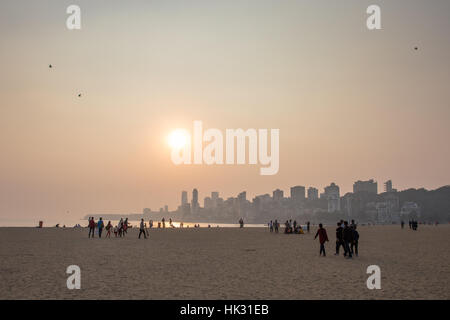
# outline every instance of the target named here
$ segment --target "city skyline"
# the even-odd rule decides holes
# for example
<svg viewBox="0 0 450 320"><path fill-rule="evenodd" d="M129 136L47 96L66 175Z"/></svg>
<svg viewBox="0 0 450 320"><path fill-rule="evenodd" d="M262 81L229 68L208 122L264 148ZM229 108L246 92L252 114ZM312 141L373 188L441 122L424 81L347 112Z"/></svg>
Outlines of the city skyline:
<svg viewBox="0 0 450 320"><path fill-rule="evenodd" d="M285 194L283 190L275 189L270 193L260 194L253 197L247 198L247 190L241 192L234 196L221 197L219 191L211 191L210 195L204 196L203 207L199 201L199 192L197 188L193 188L190 202L186 190L181 191L181 201L176 209L170 211L167 205L156 211L145 207L141 213L123 213L118 215L104 212L87 214L84 219L92 217L116 220L125 217L130 217L132 221L141 219L158 221L170 217L172 221L183 222L233 223L242 218L248 223L264 224L271 220L277 219L282 222L286 220L333 223L338 219L354 220L364 224L393 224L408 220L419 220L427 223L439 221L444 222L448 220L448 197L450 193L450 185L444 186L435 190L415 189L410 189L398 191L393 186L392 180L386 181L384 191L378 193L376 181L372 179L364 181L360 180L354 182L354 190L341 195L339 186L333 182L324 188L323 192L317 197L317 189L309 187L309 197L304 186L293 186L289 195Z"/></svg>

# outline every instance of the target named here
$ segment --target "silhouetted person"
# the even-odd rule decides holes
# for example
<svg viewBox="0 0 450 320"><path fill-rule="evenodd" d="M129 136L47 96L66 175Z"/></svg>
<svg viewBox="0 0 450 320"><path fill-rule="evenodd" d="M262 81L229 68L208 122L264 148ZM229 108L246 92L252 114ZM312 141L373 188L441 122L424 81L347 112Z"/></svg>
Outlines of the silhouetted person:
<svg viewBox="0 0 450 320"><path fill-rule="evenodd" d="M109 221L105 228L106 228L107 232L106 237L109 237L110 239L111 231L112 227L113 229L111 222L112 221Z"/></svg>
<svg viewBox="0 0 450 320"><path fill-rule="evenodd" d="M307 225L307 231L309 234L310 230L310 223L308 220Z"/></svg>
<svg viewBox="0 0 450 320"><path fill-rule="evenodd" d="M90 217L88 227L89 225L89 233L88 238L90 238L92 233L92 238L94 238L95 230L95 224L94 217Z"/></svg>
<svg viewBox="0 0 450 320"><path fill-rule="evenodd" d="M145 239L147 238L146 234L145 229L144 219L142 217L141 219L139 233L139 234L138 238L140 239L141 238L141 234L143 234Z"/></svg>
<svg viewBox="0 0 450 320"><path fill-rule="evenodd" d="M352 254L350 246L353 240L353 233L352 229L348 226L348 222L346 221L344 221L343 237L344 243L344 247L345 251L344 256L347 256L348 258L352 258Z"/></svg>
<svg viewBox="0 0 450 320"><path fill-rule="evenodd" d="M359 234L355 227L351 227L353 233L352 236L351 252L358 256L358 248Z"/></svg>
<svg viewBox="0 0 450 320"><path fill-rule="evenodd" d="M319 235L320 248L319 255L322 255L322 252L324 257L326 256L324 243L328 241L329 241L327 235L326 230L324 229L322 224L320 222L319 227L319 229L318 229L314 238L315 240Z"/></svg>
<svg viewBox="0 0 450 320"><path fill-rule="evenodd" d="M118 233L119 237L122 237L123 231L123 218L121 218L118 224Z"/></svg>
<svg viewBox="0 0 450 320"><path fill-rule="evenodd" d="M128 218L125 218L124 222L123 220L123 236L125 237L126 232L127 234L128 224Z"/></svg>
<svg viewBox="0 0 450 320"><path fill-rule="evenodd" d="M97 224L99 236L100 239L101 237L104 226L104 223L101 217L100 217L98 222Z"/></svg>
<svg viewBox="0 0 450 320"><path fill-rule="evenodd" d="M340 223L340 222L337 223L336 234L336 250L335 255L339 255L339 251L341 246L342 246L344 250L344 254L346 252L343 237L343 229Z"/></svg>
<svg viewBox="0 0 450 320"><path fill-rule="evenodd" d="M278 233L279 229L279 224L277 220L277 218L274 223L275 234L276 233Z"/></svg>
<svg viewBox="0 0 450 320"><path fill-rule="evenodd" d="M401 228L404 229L404 224L405 224L403 220L401 222Z"/></svg>

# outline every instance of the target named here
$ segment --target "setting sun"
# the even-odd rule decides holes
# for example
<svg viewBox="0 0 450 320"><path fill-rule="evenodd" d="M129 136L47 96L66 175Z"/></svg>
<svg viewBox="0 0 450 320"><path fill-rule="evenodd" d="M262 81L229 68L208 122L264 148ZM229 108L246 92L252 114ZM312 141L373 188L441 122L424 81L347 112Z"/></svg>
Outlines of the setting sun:
<svg viewBox="0 0 450 320"><path fill-rule="evenodd" d="M175 129L168 137L168 143L170 147L175 148L181 148L185 146L188 142L190 138L189 134L186 130L182 129Z"/></svg>

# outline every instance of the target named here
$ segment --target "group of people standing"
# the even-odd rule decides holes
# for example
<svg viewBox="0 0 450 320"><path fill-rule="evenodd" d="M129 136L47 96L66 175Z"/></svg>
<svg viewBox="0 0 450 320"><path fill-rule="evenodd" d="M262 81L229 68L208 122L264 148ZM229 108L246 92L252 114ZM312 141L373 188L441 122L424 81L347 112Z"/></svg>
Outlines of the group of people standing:
<svg viewBox="0 0 450 320"><path fill-rule="evenodd" d="M336 250L335 255L339 255L340 247L342 246L344 250L344 258L352 258L353 255L358 256L358 250L359 234L357 230L356 231L357 226L353 219L350 224L346 221L340 220L342 221L337 222L336 235ZM325 247L325 242L329 241L327 233L325 229L322 224L319 224L319 228L316 233L315 238L319 237L320 247L319 255L326 256Z"/></svg>
<svg viewBox="0 0 450 320"><path fill-rule="evenodd" d="M98 231L98 237L101 238L103 233L103 229L107 230L106 238L111 238L111 232L114 232L115 237L123 237L127 234L127 230L131 227L128 221L128 218L121 218L116 226L112 225L111 221L105 226L101 216L96 223L94 217L89 217L88 222L89 233L88 237L93 239L97 229ZM147 225L142 217L139 226L139 233L138 238L141 238L142 233L145 239L149 234L147 227ZM166 222L165 218L162 218L161 222L158 222L158 228L166 228ZM169 220L169 226L175 229L175 227L171 218ZM153 229L153 220L149 220L149 227ZM183 222L180 223L180 228L183 228Z"/></svg>
<svg viewBox="0 0 450 320"><path fill-rule="evenodd" d="M409 228L415 231L417 230L418 226L418 222L415 220L410 220L409 223Z"/></svg>
<svg viewBox="0 0 450 320"><path fill-rule="evenodd" d="M285 225L285 229L284 233L287 234L293 234L291 233L298 234L303 234L304 232L300 224L299 225L295 219L292 223L292 219L288 220L286 220ZM273 221L271 220L268 224L269 231L272 232L278 233L280 225L280 224L276 219ZM310 224L309 220L306 224L306 229L309 234L310 231Z"/></svg>
<svg viewBox="0 0 450 320"><path fill-rule="evenodd" d="M101 239L103 231L104 228L107 232L105 237L110 239L111 235L111 231L114 231L115 237L119 236L120 237L126 237L128 226L129 228L128 218L125 219L121 218L117 226L112 225L111 221L105 226L101 216L96 223L94 217L90 217L88 221L89 234L88 235L89 238L94 238L95 230L98 229L98 235Z"/></svg>

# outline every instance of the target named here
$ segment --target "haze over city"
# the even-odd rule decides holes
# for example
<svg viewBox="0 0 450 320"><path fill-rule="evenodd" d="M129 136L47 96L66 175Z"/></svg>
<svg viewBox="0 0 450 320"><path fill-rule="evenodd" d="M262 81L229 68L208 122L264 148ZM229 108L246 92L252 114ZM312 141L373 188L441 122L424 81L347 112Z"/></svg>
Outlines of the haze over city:
<svg viewBox="0 0 450 320"><path fill-rule="evenodd" d="M247 198L298 185L316 187L320 192L333 181L340 186L341 195L351 191L354 181L374 179L380 183L392 179L397 189L420 188L434 189L450 183L450 151L448 147L450 110L448 39L450 2L398 1L382 2L382 30L368 31L365 25L367 1L314 2L244 1L240 2L192 1L76 1L82 9L82 30L68 31L65 26L67 1L21 1L3 0L0 4L0 44L5 50L0 50L0 102L0 226L12 220L25 223L68 216L79 218L90 212L141 212L146 206L155 210L167 204L172 211L180 204L180 191L198 188L200 200L217 189L225 199L246 190ZM280 162L278 174L261 177L258 165L173 165L167 138L177 127L192 131L193 120L201 120L206 128L231 129L280 129Z"/></svg>

